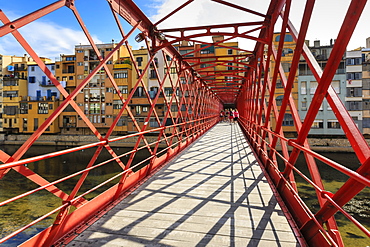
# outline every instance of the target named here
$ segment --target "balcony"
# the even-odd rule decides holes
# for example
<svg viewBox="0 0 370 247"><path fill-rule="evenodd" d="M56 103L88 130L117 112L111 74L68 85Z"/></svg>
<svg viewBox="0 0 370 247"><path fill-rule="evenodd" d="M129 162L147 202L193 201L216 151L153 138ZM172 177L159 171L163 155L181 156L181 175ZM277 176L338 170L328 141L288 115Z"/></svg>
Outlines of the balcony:
<svg viewBox="0 0 370 247"><path fill-rule="evenodd" d="M69 69L65 70L62 70L63 75L64 74L75 73L74 68L73 70Z"/></svg>
<svg viewBox="0 0 370 247"><path fill-rule="evenodd" d="M123 64L114 64L113 69L132 69L132 65L131 64L127 64L125 63Z"/></svg>
<svg viewBox="0 0 370 247"><path fill-rule="evenodd" d="M42 82L39 83L39 86L44 87L55 87L55 86L49 79L48 81Z"/></svg>
<svg viewBox="0 0 370 247"><path fill-rule="evenodd" d="M19 67L15 66L14 69L14 71L27 71L27 67L25 66L21 66Z"/></svg>
<svg viewBox="0 0 370 247"><path fill-rule="evenodd" d="M76 123L64 123L63 126L65 128L76 128Z"/></svg>

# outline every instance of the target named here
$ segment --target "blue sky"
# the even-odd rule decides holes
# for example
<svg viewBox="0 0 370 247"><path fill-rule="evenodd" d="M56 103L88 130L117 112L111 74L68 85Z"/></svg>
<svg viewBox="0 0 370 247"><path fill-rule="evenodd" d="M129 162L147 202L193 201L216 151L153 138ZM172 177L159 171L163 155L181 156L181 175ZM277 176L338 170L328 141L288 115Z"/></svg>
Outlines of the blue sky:
<svg viewBox="0 0 370 247"><path fill-rule="evenodd" d="M67 8L63 8L41 18L36 22L21 28L20 31L40 56L49 57L53 59L61 54L73 54L74 46L80 44L88 44L71 11ZM179 27L226 23L233 23L260 20L254 16L239 12L208 0L196 0L159 27ZM312 42L317 39L321 40L321 44L329 44L330 39L336 38L350 0L317 0L307 37ZM106 0L75 0L75 4L89 31L97 43L104 43L121 40L121 38L109 8ZM36 1L24 0L7 1L4 0L0 2L0 7L8 17L12 20L31 12L39 8L54 2L54 0L40 0ZM180 5L187 0L136 0L135 2L150 19L154 22ZM370 29L368 25L370 21L370 8L368 3L348 48L353 49L365 45L365 39L370 36ZM11 55L24 55L24 50L15 41L10 34L0 38L0 54ZM269 0L228 0L231 2L260 12L265 14ZM305 0L293 0L291 17L293 22L298 30ZM253 50L254 42L244 44L242 40L238 40L241 46L249 50ZM132 28L122 20L126 33ZM141 46L130 39L130 44L135 48Z"/></svg>

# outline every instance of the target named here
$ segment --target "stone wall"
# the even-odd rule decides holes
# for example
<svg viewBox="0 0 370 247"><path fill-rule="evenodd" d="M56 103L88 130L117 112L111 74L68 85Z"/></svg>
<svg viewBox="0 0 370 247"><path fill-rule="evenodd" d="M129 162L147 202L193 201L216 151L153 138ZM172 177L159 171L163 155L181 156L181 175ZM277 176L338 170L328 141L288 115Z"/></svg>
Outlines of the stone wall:
<svg viewBox="0 0 370 247"><path fill-rule="evenodd" d="M94 136L68 135L42 135L37 140L34 145L41 145L64 146L75 146L84 145L95 142L98 142L98 139ZM313 151L343 152L354 152L348 140L344 138L325 138L321 139L315 138L309 138L309 143ZM0 134L0 143L4 145L22 145L31 135L18 134L20 135L8 135ZM132 137L120 141L109 143L113 147L132 147L136 144L137 137ZM157 140L156 136L145 137L149 142L153 142ZM165 147L164 141L163 144L161 142L160 147ZM112 136L110 139L115 138L119 136ZM367 142L370 143L370 139L367 139ZM140 145L144 145L143 144L142 140ZM279 147L276 148L279 150Z"/></svg>
<svg viewBox="0 0 370 247"><path fill-rule="evenodd" d="M97 137L89 135L90 136L76 135L41 135L36 141L33 145L39 145L62 146L77 146L84 145L92 143L99 141ZM4 135L2 139L0 135L0 143L4 145L22 145L31 135L18 134L20 135ZM133 147L136 143L138 137L131 137L126 139L115 142L111 142L109 146L116 147ZM150 136L145 138L149 143L157 141L158 137L154 136ZM108 139L113 139L119 136L112 136ZM144 145L144 141L141 141L140 146ZM165 146L161 142L160 147Z"/></svg>

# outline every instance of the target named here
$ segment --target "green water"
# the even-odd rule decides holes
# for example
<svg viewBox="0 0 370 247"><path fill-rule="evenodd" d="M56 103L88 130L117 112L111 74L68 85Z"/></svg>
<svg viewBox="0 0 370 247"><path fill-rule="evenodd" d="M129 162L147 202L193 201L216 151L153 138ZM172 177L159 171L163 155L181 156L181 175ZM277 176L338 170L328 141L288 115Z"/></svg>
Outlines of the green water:
<svg viewBox="0 0 370 247"><path fill-rule="evenodd" d="M0 237L3 237L18 229L57 207L61 205L61 199L47 191L42 190L33 194L1 207L0 208ZM90 149L70 154L33 163L27 164L28 168L51 182L81 170L87 166L96 149ZM0 181L0 201L3 201L38 187L40 187L15 171L11 169ZM82 193L121 172L122 168L115 162L111 162L101 167L91 170L79 192ZM1 246L16 246L51 225L55 218L55 214L51 216L2 244ZM34 146L25 154L24 158L57 151L66 148L44 147L40 147ZM69 195L80 176L74 178L60 183L57 187ZM84 197L89 200L118 182L118 178L109 184L100 188L95 192ZM136 154L133 165L148 157L148 152L144 150ZM94 165L112 157L104 148ZM123 154L131 150L131 148L112 148L117 155ZM16 151L17 147L8 146L1 149L9 154L13 154ZM128 156L125 156L121 159L124 164L128 161Z"/></svg>
<svg viewBox="0 0 370 247"><path fill-rule="evenodd" d="M370 239L360 230L341 213L337 213L335 216L341 235L346 246L354 246L363 247L370 246ZM367 187L358 194L343 207L348 212L368 229L370 228L370 188ZM317 165L323 180L325 190L329 191L333 193L337 192L340 187L348 180L349 177L337 171L333 168L325 164L320 161L316 160ZM319 204L316 198L314 188L299 176L295 175L299 194L311 210L315 213L319 210ZM359 168L360 164L355 154L353 153L321 153L322 155L331 159L355 171ZM298 160L296 165L306 176L310 177L303 155L301 155Z"/></svg>
<svg viewBox="0 0 370 247"><path fill-rule="evenodd" d="M42 190L34 194L6 205L0 208L0 231L1 237L5 236L53 209L57 206L61 205L61 199L53 195L49 192ZM43 176L47 181L52 181L73 173L82 169L87 165L96 149L91 149L26 165L28 168ZM38 187L38 186L13 170L10 170L8 174L0 181L0 202L17 195ZM358 220L367 227L370 228L370 189L366 188L345 206L345 209L353 215ZM370 246L369 239L342 215L337 212L336 217L338 225L346 246ZM90 172L85 182L80 191L86 191L99 183L113 176L122 170L116 162L111 162L103 167ZM336 171L328 166L318 162L318 166L325 185L325 189L335 193L348 178L348 177ZM55 216L53 215L40 223L33 226L0 246L16 246L49 226L53 223ZM297 184L299 188L299 194L310 208L315 212L319 209L313 188L302 179L297 177ZM323 155L345 165L349 168L355 170L359 167L359 163L355 155L350 153L323 153ZM25 157L29 157L46 153L57 151L55 147L37 147L35 146L26 153ZM78 178L78 177L62 183L57 187L66 193L70 193ZM296 164L298 168L308 175L303 156L301 156ZM111 157L107 151L103 150L96 163L107 159ZM137 156L133 163L135 163L149 156L147 152L141 152ZM130 150L125 148L113 148L117 155L122 154ZM89 199L101 192L118 181L113 181L112 183L86 198ZM8 147L4 149L8 154L12 154L16 151L16 147ZM121 159L125 163L127 160L127 156Z"/></svg>

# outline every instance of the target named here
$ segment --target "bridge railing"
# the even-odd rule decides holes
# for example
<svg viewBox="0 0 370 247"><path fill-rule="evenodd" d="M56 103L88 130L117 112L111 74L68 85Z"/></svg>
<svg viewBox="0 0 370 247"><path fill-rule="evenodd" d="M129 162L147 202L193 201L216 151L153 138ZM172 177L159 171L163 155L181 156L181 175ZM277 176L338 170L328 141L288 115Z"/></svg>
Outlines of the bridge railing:
<svg viewBox="0 0 370 247"><path fill-rule="evenodd" d="M157 170L210 128L218 122L221 104L212 91L194 75L192 68L185 62L180 60L181 56L175 48L169 47L153 52L153 48L158 40L157 34L143 32L144 17L135 22L127 34L124 32L115 1L110 1L107 6L122 36L122 40L112 45L103 56L99 45L95 44L74 2L67 0L61 0L12 21L0 10L0 20L4 23L0 28L0 36L12 35L19 43L65 99L54 110L39 116L26 115L30 124L33 118L46 119L13 154L0 150L0 175L3 180L12 180L14 176L29 188L19 194L7 194L0 204L2 210L21 204L28 209L16 219L7 213L6 221L14 223L6 227L0 239L0 243L20 244L29 237L23 246L49 246L59 241L66 241L84 228L95 218L110 208L130 190L141 184ZM58 11L62 8L69 8L89 42L86 52L94 53L93 66L83 79L76 79L75 85L69 82L68 90L47 67L44 62L18 30L54 11ZM47 147L40 147L40 139L50 130L52 125L57 125L64 120L66 108L69 116L76 120L66 127L75 129L74 137L87 133L96 139L88 144L47 153ZM93 101L79 93L96 86L98 80L105 81L104 89L110 87L114 93L110 103L107 97L93 97ZM124 53L133 71L131 75L116 76L110 66L118 53ZM136 41L144 43L145 48L140 49L140 62L130 47L129 39L133 39L134 34ZM95 119L105 117L107 123L108 115L113 115L111 123L106 127ZM35 147L39 150L39 154L26 158ZM52 169L57 170L57 176L52 177L47 172ZM94 107L82 108L89 99ZM119 105L108 110L106 103ZM90 154L79 159L83 152ZM15 170L21 177L13 175ZM61 59L60 63L71 60ZM83 56L81 63L87 62ZM26 121L18 126L26 126ZM83 134L76 129L84 129ZM77 47L82 50L85 45ZM69 140L73 144L77 140ZM72 154L75 158L67 158ZM130 145L129 149L122 149ZM54 163L58 163L57 169Z"/></svg>
<svg viewBox="0 0 370 247"><path fill-rule="evenodd" d="M240 123L255 152L288 208L291 215L309 246L340 246L344 245L335 216L341 213L359 230L354 235L358 234L362 238L370 237L370 233L364 221L355 216L344 206L351 200L355 200L356 195L369 190L370 149L368 144L339 97L331 85L333 78L342 59L349 41L363 9L366 1L352 1L324 70L322 70L305 43L305 39L314 4L307 2L299 33L289 19L290 4L288 3L281 9L282 25L279 40L275 46L274 41L273 27L266 32L267 45L261 45L256 50L257 58L252 62L257 69L249 72L246 76L246 83L243 91L238 97L238 107L241 117ZM340 164L312 150L308 140L310 130L325 98L338 121L358 161L352 160L355 164L359 163L358 167L351 169L345 164ZM314 94L304 117L300 116L295 100L292 95L299 64L303 57L318 84ZM331 192L324 183L321 170L324 166L329 166L333 168L333 176L346 177L346 181L341 184ZM283 70L282 63L284 41L288 31L295 43L294 51L292 55L289 72ZM281 83L283 98L278 103L276 90L279 79ZM294 137L287 135L286 125L294 126ZM312 192L309 199L315 201L318 205L308 205L307 190ZM303 158L305 166L299 165L300 154ZM324 165L318 166L316 161L321 161ZM301 186L297 185L300 180Z"/></svg>

